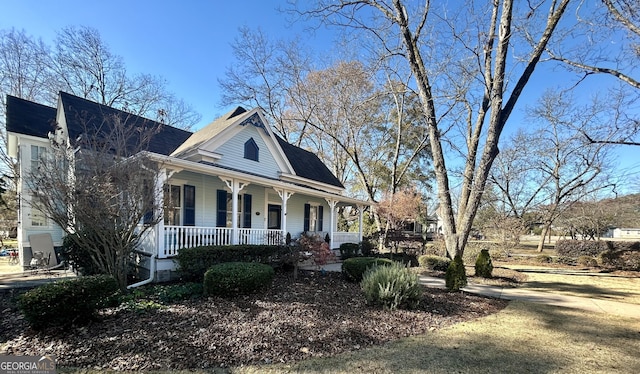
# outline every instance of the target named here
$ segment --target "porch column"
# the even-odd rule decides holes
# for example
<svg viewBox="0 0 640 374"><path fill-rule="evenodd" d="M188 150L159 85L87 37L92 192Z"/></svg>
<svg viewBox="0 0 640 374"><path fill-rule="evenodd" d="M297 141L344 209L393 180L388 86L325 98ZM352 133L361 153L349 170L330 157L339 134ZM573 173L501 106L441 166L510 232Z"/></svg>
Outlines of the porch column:
<svg viewBox="0 0 640 374"><path fill-rule="evenodd" d="M236 246L239 242L239 236L238 213L238 196L240 191L250 183L240 181L233 179L223 179L223 180L232 193L232 231L231 244Z"/></svg>
<svg viewBox="0 0 640 374"><path fill-rule="evenodd" d="M364 205L358 204L357 206L359 217L359 242L362 242L363 238L363 215Z"/></svg>
<svg viewBox="0 0 640 374"><path fill-rule="evenodd" d="M295 193L282 189L278 189L274 188L274 189L282 199L281 220L281 228L283 236L284 237L286 237L287 231L287 223L286 219L287 215L287 203L288 199Z"/></svg>
<svg viewBox="0 0 640 374"><path fill-rule="evenodd" d="M335 221L335 208L338 202L339 201L335 200L329 198L325 198L326 202L327 201L330 208L330 245L335 245L334 241Z"/></svg>
<svg viewBox="0 0 640 374"><path fill-rule="evenodd" d="M156 243L155 253L158 258L162 258L166 257L165 250L165 237L164 233L165 229L164 224L163 210L164 200L164 186L167 180L167 170L163 167L159 172L154 191L154 217L160 217L155 227Z"/></svg>

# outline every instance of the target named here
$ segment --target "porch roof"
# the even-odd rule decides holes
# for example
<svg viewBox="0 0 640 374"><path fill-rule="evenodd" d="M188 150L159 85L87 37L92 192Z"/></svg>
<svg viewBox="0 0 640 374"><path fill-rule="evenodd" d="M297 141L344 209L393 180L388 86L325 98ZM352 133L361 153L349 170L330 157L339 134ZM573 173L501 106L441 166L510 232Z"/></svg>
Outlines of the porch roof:
<svg viewBox="0 0 640 374"><path fill-rule="evenodd" d="M374 205L370 202L345 196L337 192L341 190L334 186L315 182L318 186L312 187L279 179L252 174L242 171L224 167L209 163L196 162L150 152L143 152L143 154L160 163L166 168L180 171L185 170L208 175L238 179L243 181L277 189L283 189L291 192L331 199L338 201L338 205L362 205L367 206Z"/></svg>

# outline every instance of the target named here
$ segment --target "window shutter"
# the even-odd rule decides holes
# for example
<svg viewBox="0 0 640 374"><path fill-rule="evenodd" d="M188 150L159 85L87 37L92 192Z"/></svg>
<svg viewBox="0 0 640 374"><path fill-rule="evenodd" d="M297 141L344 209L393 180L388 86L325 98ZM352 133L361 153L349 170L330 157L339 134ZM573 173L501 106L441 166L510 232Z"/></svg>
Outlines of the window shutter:
<svg viewBox="0 0 640 374"><path fill-rule="evenodd" d="M243 198L243 226L241 227L247 228L251 228L252 210L251 212L252 199L252 195L248 194L245 194Z"/></svg>
<svg viewBox="0 0 640 374"><path fill-rule="evenodd" d="M309 231L310 225L310 204L304 204L304 226L303 231Z"/></svg>
<svg viewBox="0 0 640 374"><path fill-rule="evenodd" d="M226 209L227 205L227 192L224 190L217 190L217 208L216 227L226 227L226 219L227 213Z"/></svg>
<svg viewBox="0 0 640 374"><path fill-rule="evenodd" d="M319 206L318 207L318 218L317 231L323 231L323 206L321 205Z"/></svg>
<svg viewBox="0 0 640 374"><path fill-rule="evenodd" d="M195 186L188 185L184 185L184 219L183 224L186 226L195 226Z"/></svg>

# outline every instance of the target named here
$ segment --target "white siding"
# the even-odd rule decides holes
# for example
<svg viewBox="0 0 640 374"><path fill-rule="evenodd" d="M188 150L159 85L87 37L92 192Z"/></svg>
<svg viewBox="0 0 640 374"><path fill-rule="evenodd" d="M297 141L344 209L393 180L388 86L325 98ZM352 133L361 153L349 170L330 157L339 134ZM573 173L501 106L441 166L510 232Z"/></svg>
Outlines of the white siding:
<svg viewBox="0 0 640 374"><path fill-rule="evenodd" d="M31 137L27 138L22 136L17 137L19 153L18 152L21 179L18 188L18 192L21 197L18 221L19 238L24 248L30 248L29 236L34 234L49 233L51 234L55 246L61 246L64 234L63 230L49 219L46 219L46 226L31 226L31 209L30 205L31 195L26 179L31 171L31 146L45 147L50 152L50 145L47 139L40 140Z"/></svg>
<svg viewBox="0 0 640 374"><path fill-rule="evenodd" d="M251 125L243 126L241 131L214 151L223 154L222 159L217 163L221 165L255 174L272 178L278 178L280 170L274 157L270 152L263 139L264 131ZM252 137L259 149L259 160L258 162L244 158L244 144ZM258 133L263 131L263 134Z"/></svg>
<svg viewBox="0 0 640 374"><path fill-rule="evenodd" d="M217 190L224 190L230 192L223 181L216 176L203 175L190 172L180 172L173 175L168 183L174 185L190 185L195 186L196 192L196 200L195 223L196 226L216 227L217 197ZM240 191L241 195L248 194L252 194L252 228L266 228L266 215L264 210L265 202L264 194L265 187L251 184ZM256 216L256 212L261 213Z"/></svg>
<svg viewBox="0 0 640 374"><path fill-rule="evenodd" d="M306 203L315 204L323 206L323 232L322 236L324 239L324 233L328 232L330 227L330 209L326 201L323 199L311 197L299 194L295 194L288 200L287 221L287 230L294 238L300 236L304 229L304 206Z"/></svg>

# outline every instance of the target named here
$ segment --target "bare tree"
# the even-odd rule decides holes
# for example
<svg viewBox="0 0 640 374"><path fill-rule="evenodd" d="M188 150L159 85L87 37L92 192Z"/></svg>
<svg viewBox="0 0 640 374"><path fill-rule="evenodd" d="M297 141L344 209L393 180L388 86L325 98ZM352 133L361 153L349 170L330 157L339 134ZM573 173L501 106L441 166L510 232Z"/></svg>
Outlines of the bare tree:
<svg viewBox="0 0 640 374"><path fill-rule="evenodd" d="M68 27L62 29L56 38L54 52L51 59L51 67L56 76L55 88L90 100L135 114L151 118L159 115L166 123L188 128L199 121L200 117L189 105L178 100L167 91L164 79L147 74L132 75L128 74L122 57L111 52L109 46L104 42L96 29L88 27ZM171 118L175 113L179 118Z"/></svg>
<svg viewBox="0 0 640 374"><path fill-rule="evenodd" d="M77 113L78 118L84 125L84 131L78 138L70 142L58 133L52 140L52 151L44 156L37 167L33 166L28 175L30 198L27 202L35 212L40 212L63 229L76 246L83 249L101 272L112 275L117 281L121 289L126 290L130 256L145 235L161 218L161 206L155 197L160 191L158 165L148 160L140 153L148 144L150 139L159 129L151 122L141 122L137 116L131 118L115 115L109 115L102 118L87 118L81 113Z"/></svg>
<svg viewBox="0 0 640 374"><path fill-rule="evenodd" d="M520 63L509 58L514 27L514 0L495 1L484 9L476 9L477 4L461 6L456 9L444 9L433 7L429 1L422 5L408 4L399 0L365 1L317 1L311 9L298 9L299 13L311 17L316 17L327 23L367 32L379 41L388 56L404 59L412 72L427 126L438 189L438 198L443 216L444 235L449 256L461 255L467 242L492 164L498 153L498 141L516 104L533 73L552 35L566 10L569 0L551 1L546 13L541 7L529 10L530 16L542 21L534 47L524 52L524 62ZM460 197L456 215L443 144L446 131L455 123L447 123L442 117L460 102L469 110L464 129L466 150ZM446 90L449 82L454 90Z"/></svg>
<svg viewBox="0 0 640 374"><path fill-rule="evenodd" d="M533 130L529 132L521 140L527 147L517 146L534 166L533 173L538 180L532 183L539 187L534 190L536 196L533 200L537 201L536 210L539 214L544 228L537 249L542 251L545 238L557 218L578 201L594 193L614 186L607 172L609 168L609 154L604 144L589 144L575 128L587 129L599 127L597 111L589 111L590 106L580 107L574 104L571 97L565 93L549 92L541 99L539 104L529 110L528 116L531 120L530 126Z"/></svg>
<svg viewBox="0 0 640 374"><path fill-rule="evenodd" d="M261 108L274 123L276 132L285 140L296 145L300 145L306 134L306 129L297 127L297 123L288 122L286 112L292 110L298 115L295 106L295 102L291 103L286 102L292 97L298 97L299 93L291 92L300 86L300 82L313 67L299 41L271 41L260 29L252 30L247 27L239 28L239 33L232 46L236 63L225 71L225 78L217 80L223 92L221 101L222 105L239 104Z"/></svg>
<svg viewBox="0 0 640 374"><path fill-rule="evenodd" d="M16 191L17 164L7 154L7 141L5 128L6 106L6 95L9 94L29 100L53 105L55 97L47 88L50 72L48 68L48 47L40 40L35 40L24 32L12 29L0 31L0 117L2 144L0 151L2 174L6 175L12 189Z"/></svg>

